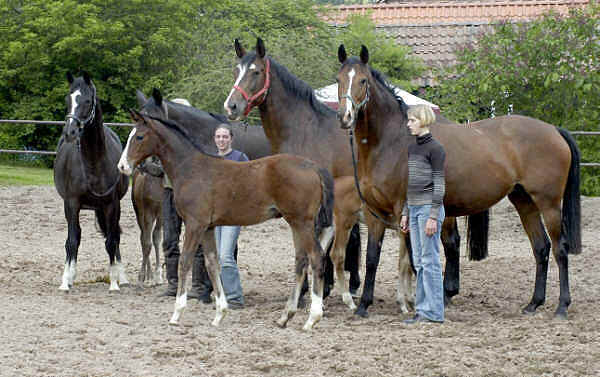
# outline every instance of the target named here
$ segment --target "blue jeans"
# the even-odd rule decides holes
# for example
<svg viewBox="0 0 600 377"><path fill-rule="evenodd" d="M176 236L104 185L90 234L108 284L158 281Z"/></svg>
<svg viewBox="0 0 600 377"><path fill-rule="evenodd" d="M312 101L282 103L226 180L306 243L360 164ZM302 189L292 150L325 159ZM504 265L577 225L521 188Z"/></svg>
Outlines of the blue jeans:
<svg viewBox="0 0 600 377"><path fill-rule="evenodd" d="M409 206L409 216L410 238L412 247L413 259L416 272L416 297L415 306L417 315L435 321L444 322L444 297L442 273L440 258L440 241L441 229L445 214L443 206L440 209L437 227L437 232L431 236L425 235L425 226L430 214L431 205L422 205L418 206Z"/></svg>
<svg viewBox="0 0 600 377"><path fill-rule="evenodd" d="M242 289L238 267L234 257L234 252L241 226L216 226L214 231L221 272L221 278L226 296L228 302L234 302L244 304Z"/></svg>

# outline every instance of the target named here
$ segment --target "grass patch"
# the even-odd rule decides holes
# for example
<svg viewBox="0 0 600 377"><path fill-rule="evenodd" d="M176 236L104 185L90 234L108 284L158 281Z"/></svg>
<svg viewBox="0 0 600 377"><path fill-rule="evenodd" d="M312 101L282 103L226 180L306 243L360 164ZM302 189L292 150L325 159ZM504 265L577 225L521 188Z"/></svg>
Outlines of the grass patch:
<svg viewBox="0 0 600 377"><path fill-rule="evenodd" d="M0 164L0 185L4 186L11 185L53 185L53 170L48 168L30 167L14 165Z"/></svg>

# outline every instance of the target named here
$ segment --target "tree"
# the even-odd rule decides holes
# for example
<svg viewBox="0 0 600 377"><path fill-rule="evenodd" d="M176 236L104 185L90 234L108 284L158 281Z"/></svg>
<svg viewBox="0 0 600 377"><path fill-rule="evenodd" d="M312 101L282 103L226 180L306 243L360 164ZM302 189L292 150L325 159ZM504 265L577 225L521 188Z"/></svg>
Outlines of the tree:
<svg viewBox="0 0 600 377"><path fill-rule="evenodd" d="M135 105L135 90L164 86L178 78L187 65L194 47L189 40L198 16L196 0L157 0L150 2L139 0L93 0L87 1L65 0L0 0L0 31L0 117L5 118L30 119L64 119L65 113L64 97L68 88L64 73L70 71L76 74L81 70L89 71L96 85L106 121L128 121L127 109ZM0 127L0 141L3 146L21 148L25 146L41 149L53 149L61 129L18 125Z"/></svg>
<svg viewBox="0 0 600 377"><path fill-rule="evenodd" d="M600 123L600 64L598 60L600 53L600 6L593 3L586 8L572 10L567 18L551 12L540 19L527 23L501 23L490 32L482 35L476 43L457 52L458 63L453 67L439 74L440 85L429 92L429 98L439 104L447 117L463 122L467 120L477 120L489 117L491 107L497 116L512 112L533 117L570 130L597 130ZM596 138L578 138L583 161L600 161L600 140ZM590 195L600 195L600 179L594 171L582 169L583 193Z"/></svg>

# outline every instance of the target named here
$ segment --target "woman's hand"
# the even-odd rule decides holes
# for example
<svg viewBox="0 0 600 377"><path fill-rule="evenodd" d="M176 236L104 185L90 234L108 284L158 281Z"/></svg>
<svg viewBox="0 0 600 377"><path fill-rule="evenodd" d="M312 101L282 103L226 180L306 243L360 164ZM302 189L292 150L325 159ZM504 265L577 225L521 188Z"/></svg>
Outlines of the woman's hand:
<svg viewBox="0 0 600 377"><path fill-rule="evenodd" d="M404 215L401 218L400 225L400 229L403 233L407 233L409 232L408 223L408 216Z"/></svg>
<svg viewBox="0 0 600 377"><path fill-rule="evenodd" d="M427 222L426 220L425 231L426 235L430 237L434 235L437 231L437 220L436 220L432 218L428 218Z"/></svg>

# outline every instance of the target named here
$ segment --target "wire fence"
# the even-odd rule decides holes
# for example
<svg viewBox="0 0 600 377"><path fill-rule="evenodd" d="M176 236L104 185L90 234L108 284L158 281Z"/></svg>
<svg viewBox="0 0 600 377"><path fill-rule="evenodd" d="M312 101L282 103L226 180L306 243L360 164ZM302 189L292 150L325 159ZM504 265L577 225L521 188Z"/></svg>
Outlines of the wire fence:
<svg viewBox="0 0 600 377"><path fill-rule="evenodd" d="M0 124L4 123L13 124L24 124L41 125L64 126L65 122L63 121L28 120L12 120L0 119ZM46 155L55 155L56 151L19 150L5 149L0 149L0 153L19 154ZM571 134L575 136L600 136L600 131L572 131ZM103 125L118 127L132 127L135 125L131 123L108 123L108 122ZM586 167L600 167L600 162L584 162L579 165L581 166Z"/></svg>

